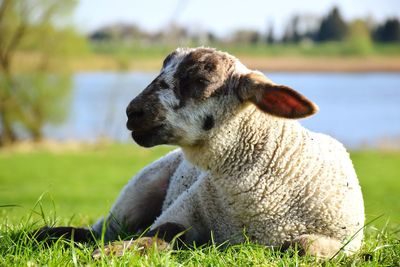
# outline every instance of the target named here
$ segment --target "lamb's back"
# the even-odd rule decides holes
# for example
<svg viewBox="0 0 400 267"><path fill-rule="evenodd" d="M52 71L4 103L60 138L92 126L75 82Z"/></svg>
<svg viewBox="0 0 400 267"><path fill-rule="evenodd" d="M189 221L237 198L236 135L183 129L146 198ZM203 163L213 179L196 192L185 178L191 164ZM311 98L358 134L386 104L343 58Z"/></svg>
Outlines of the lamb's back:
<svg viewBox="0 0 400 267"><path fill-rule="evenodd" d="M266 152L265 160L261 161L251 174L238 174L237 182L233 182L235 177L228 177L220 180L228 182L220 186L230 189L227 194L227 202L235 205L225 208L229 211L233 207L235 208L229 212L235 222L240 221L246 229L251 240L269 245L279 245L286 241L290 241L303 234L320 234L338 239L344 242L362 228L364 220L364 212L362 195L358 180L348 153L341 143L327 135L311 132L295 123L285 128L285 133L293 133L284 137L276 148L265 148ZM360 247L362 236L361 230L350 246L354 248ZM267 151L273 149L277 158L269 162L268 158L272 153Z"/></svg>

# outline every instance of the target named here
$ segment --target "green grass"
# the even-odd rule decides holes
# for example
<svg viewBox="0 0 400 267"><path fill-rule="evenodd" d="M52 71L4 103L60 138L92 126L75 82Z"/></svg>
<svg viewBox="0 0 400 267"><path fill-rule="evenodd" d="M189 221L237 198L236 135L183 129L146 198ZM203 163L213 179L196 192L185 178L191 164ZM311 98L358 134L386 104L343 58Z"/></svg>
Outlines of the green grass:
<svg viewBox="0 0 400 267"><path fill-rule="evenodd" d="M373 44L368 51L359 49L345 42L326 42L328 43L314 44L284 44L262 45L262 44L238 46L239 45L227 46L220 46L222 50L227 50L234 54L239 55L257 56L280 57L290 56L297 57L347 57L388 56L400 55L400 45L396 44Z"/></svg>
<svg viewBox="0 0 400 267"><path fill-rule="evenodd" d="M324 57L363 56L400 56L400 45L395 43L391 44L385 44L375 43L371 45L368 50L364 50L345 42L326 42L328 43L312 44L274 44L270 45L262 44L233 44L213 43L207 44L207 46L214 47L224 51L228 51L233 54L239 56L250 56L257 57L261 56L276 57L318 57L322 56ZM90 51L96 54L101 54L134 59L162 59L177 47L173 45L144 45L133 42L131 43L106 42L104 43L90 43ZM199 46L199 44L193 43L189 43L185 46L194 47Z"/></svg>
<svg viewBox="0 0 400 267"><path fill-rule="evenodd" d="M159 147L152 149L145 149L131 145L108 145L106 146L94 147L76 152L50 152L45 150L25 153L13 152L0 152L0 205L17 205L18 207L0 209L0 214L6 213L10 221L18 221L22 215L27 214L39 198L43 194L41 202L47 213L56 212L59 217L74 217L71 223L91 223L94 219L106 213L122 188L129 180L135 174L144 166L165 154L172 147ZM55 209L52 208L55 203Z"/></svg>
<svg viewBox="0 0 400 267"><path fill-rule="evenodd" d="M216 245L181 251L174 251L158 253L152 252L146 255L135 253L119 258L105 258L96 262L89 257L96 245L77 247L63 241L58 242L53 248L48 248L29 239L26 233L47 223L59 225L88 225L107 212L123 186L131 177L145 165L166 153L172 147L160 147L152 149L143 149L135 145L116 145L97 146L76 152L51 152L44 150L30 152L0 151L0 266L46 265L50 266L79 265L152 266L276 266L317 265L332 266L337 265L400 266L400 152L355 151L352 156L364 193L367 221L384 215L366 227L366 238L361 252L351 257L340 257L324 263L310 257L300 257L295 253L282 253L250 243L234 246L220 247ZM39 198L40 202L35 206Z"/></svg>

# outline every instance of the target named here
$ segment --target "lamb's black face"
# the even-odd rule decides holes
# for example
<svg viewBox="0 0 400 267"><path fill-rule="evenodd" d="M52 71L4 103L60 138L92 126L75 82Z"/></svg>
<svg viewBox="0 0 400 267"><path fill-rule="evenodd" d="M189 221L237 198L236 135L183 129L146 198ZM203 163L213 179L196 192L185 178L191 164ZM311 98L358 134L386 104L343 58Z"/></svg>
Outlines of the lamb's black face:
<svg viewBox="0 0 400 267"><path fill-rule="evenodd" d="M134 99L131 102L128 106L126 112L128 118L127 123L127 127L131 132L132 137L140 146L149 147L161 144L165 144L168 143L169 137L169 132L166 128L165 117L165 110L161 104L158 97L158 93L162 87L159 80L156 79L139 95Z"/></svg>
<svg viewBox="0 0 400 267"><path fill-rule="evenodd" d="M200 136L204 137L204 133L208 132L215 126L216 118L214 107L215 101L209 99L228 94L228 84L234 61L229 55L210 49L199 48L195 49L178 49L165 58L161 72L143 92L131 101L127 109L128 120L127 125L128 129L132 131L132 137L138 144L147 147L162 144L175 144L180 145L199 141Z"/></svg>

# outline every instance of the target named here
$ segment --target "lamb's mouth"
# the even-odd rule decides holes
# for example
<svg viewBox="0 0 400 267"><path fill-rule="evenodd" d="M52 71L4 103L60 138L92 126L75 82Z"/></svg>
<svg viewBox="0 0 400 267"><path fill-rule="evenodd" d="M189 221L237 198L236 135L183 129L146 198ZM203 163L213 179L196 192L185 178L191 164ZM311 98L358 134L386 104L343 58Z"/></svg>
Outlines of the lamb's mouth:
<svg viewBox="0 0 400 267"><path fill-rule="evenodd" d="M132 129L131 131L131 135L134 141L138 144L145 147L150 147L164 143L163 138L163 132L164 126L162 125L157 125L157 126L146 129Z"/></svg>

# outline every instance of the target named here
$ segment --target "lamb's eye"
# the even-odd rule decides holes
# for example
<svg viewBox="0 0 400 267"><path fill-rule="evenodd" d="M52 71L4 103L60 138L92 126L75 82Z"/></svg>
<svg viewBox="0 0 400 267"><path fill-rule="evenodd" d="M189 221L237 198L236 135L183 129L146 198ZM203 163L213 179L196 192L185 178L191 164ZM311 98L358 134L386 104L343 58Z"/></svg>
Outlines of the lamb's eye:
<svg viewBox="0 0 400 267"><path fill-rule="evenodd" d="M206 85L210 83L211 82L207 79L203 78L197 78L196 81L198 83L205 84Z"/></svg>
<svg viewBox="0 0 400 267"><path fill-rule="evenodd" d="M165 89L169 88L169 86L163 79L160 83L160 86Z"/></svg>

